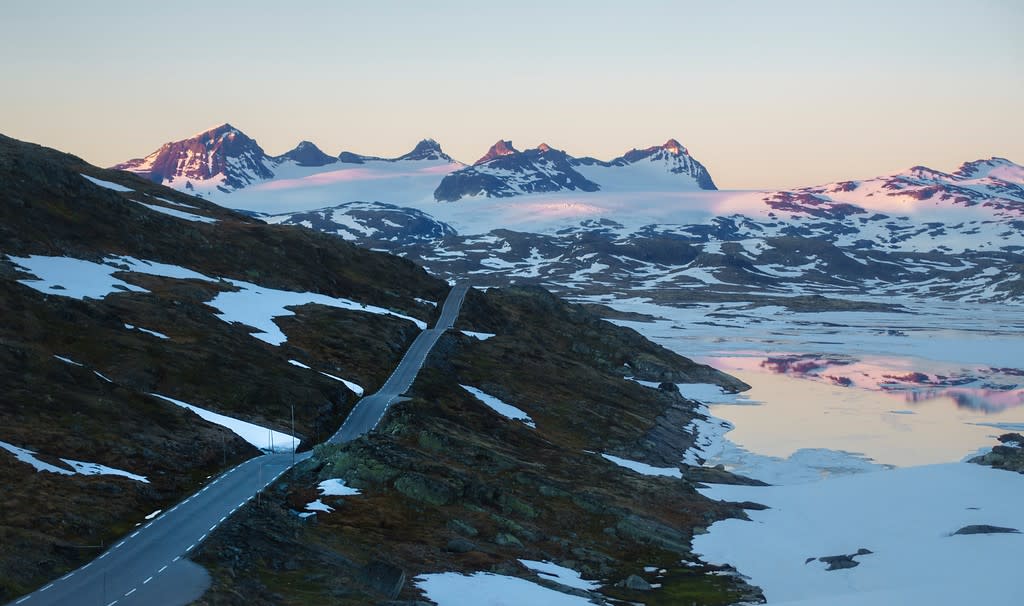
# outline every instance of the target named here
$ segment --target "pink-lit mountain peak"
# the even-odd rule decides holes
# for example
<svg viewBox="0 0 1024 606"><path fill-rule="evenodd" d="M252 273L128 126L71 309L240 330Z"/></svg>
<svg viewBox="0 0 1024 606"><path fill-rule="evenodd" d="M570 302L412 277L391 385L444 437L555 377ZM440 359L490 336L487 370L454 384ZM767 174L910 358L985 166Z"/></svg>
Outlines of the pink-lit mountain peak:
<svg viewBox="0 0 1024 606"><path fill-rule="evenodd" d="M486 154L474 163L476 165L482 164L503 156L514 155L512 154L520 153L514 147L510 140L500 140L493 145L491 147Z"/></svg>

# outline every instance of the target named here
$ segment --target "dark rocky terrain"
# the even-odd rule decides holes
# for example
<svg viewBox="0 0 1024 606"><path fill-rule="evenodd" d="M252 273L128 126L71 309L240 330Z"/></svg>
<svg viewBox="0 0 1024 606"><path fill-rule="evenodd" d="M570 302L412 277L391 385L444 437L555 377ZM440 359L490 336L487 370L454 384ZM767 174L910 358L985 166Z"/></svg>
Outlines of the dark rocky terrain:
<svg viewBox="0 0 1024 606"><path fill-rule="evenodd" d="M257 453L233 433L149 394L159 393L287 433L292 406L302 449L333 433L357 398L323 371L374 389L383 382L418 331L411 321L309 303L274 321L288 339L278 347L253 337L253 328L220 320L210 302L243 281L263 288L344 297L432 322L448 286L407 260L366 250L319 231L263 223L128 173L98 169L71 155L0 137L0 310L1 439L61 468L63 458L93 462L147 477L148 483L120 476L44 473L0 450L0 476L10 489L0 516L0 600L14 598L90 560L152 513L178 502L214 474ZM744 515L738 506L707 500L692 488L696 479L745 482L718 469L682 468L680 478L642 476L608 461L601 453L674 468L695 437L685 429L697 407L680 396L673 382L712 382L737 391L747 387L733 378L688 360L535 287L471 292L457 328L498 334L484 342L453 330L444 337L406 399L386 416L379 431L343 446L323 446L210 536L194 558L210 568L216 582L202 604L359 604L416 599L415 574L444 571L487 571L538 579L517 558L554 560L604 584L594 599L638 600L651 604L725 604L760 595L735 576L714 574L689 552L689 538L722 517ZM34 255L78 258L105 266L126 286L95 298L74 298L64 287L33 287L34 276L15 260ZM316 484L327 478L343 478L363 492L357 497L323 497L337 511L303 519L295 514L317 496ZM537 424L536 430L496 414L458 384L474 385L527 411ZM209 279L163 277L144 271L147 262L181 266ZM626 376L664 383L659 390L641 386Z"/></svg>
<svg viewBox="0 0 1024 606"><path fill-rule="evenodd" d="M568 305L542 290L512 288L470 293L456 327L497 334L483 341L454 332L444 336L405 400L389 413L377 432L343 446L323 446L266 493L262 502L211 535L197 559L213 573L216 583L200 604L316 604L327 595L337 604L411 603L420 597L414 578L421 573L487 571L526 578L565 591L576 591L542 580L519 563L518 559L550 560L603 582L603 588L590 594L599 604L624 599L651 604L728 604L742 599L759 600L759 594L735 576L713 574L690 553L689 538L722 517L744 515L737 506L708 500L695 491L691 480L641 475L605 460L603 452L660 466L679 467L679 452L692 444L693 435L683 430L695 407L668 384L655 390L624 379L625 375L666 382L710 381L737 390L746 385L648 342L632 331L606 323L581 307ZM301 520L297 514L320 496L316 484L337 477L363 492L359 496L321 497L336 511ZM496 414L458 385L472 385L529 413L537 428ZM745 481L719 471L718 481ZM644 572L654 566L664 572Z"/></svg>
<svg viewBox="0 0 1024 606"><path fill-rule="evenodd" d="M410 321L310 304L277 321L290 339L278 348L252 338L247 328L219 320L206 302L231 286L226 282L174 279L127 271L115 275L148 293L119 292L99 299L65 297L58 289L47 295L16 281L31 278L6 256L52 255L98 261L116 254L184 266L209 276L239 279L281 289L318 292L393 308L429 321L436 310L414 299L441 300L448 288L407 261L359 249L336 238L309 231L271 226L124 173L100 170L66 154L0 136L0 362L0 440L38 453L43 460L62 466L58 458L95 462L148 477L149 485L116 476L60 475L40 472L0 450L0 477L9 490L0 514L0 600L10 599L88 560L147 515L190 494L204 478L257 452L233 433L147 394L160 393L289 433L290 406L295 403L295 429L305 444L313 444L335 430L356 397L341 384L314 371L319 370L347 378L371 389L382 383L418 330ZM173 209L186 202L191 213L218 220L210 224L178 219L147 208L135 201ZM80 173L125 185L135 191L123 194L88 182ZM313 371L290 365L288 359L303 360ZM166 334L162 339L139 328Z"/></svg>
<svg viewBox="0 0 1024 606"><path fill-rule="evenodd" d="M1000 444L993 447L991 451L982 455L972 458L969 462L1017 472L1024 474L1024 436L1018 433L1008 433L998 437Z"/></svg>

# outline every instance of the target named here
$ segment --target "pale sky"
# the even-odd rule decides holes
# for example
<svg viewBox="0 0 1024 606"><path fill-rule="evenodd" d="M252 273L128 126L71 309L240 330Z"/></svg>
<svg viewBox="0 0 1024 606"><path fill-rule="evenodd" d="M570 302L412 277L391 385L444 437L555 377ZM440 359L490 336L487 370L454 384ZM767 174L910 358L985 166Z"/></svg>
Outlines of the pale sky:
<svg viewBox="0 0 1024 606"><path fill-rule="evenodd" d="M865 0L537 1L493 2L434 0L198 2L4 0L0 13L0 133L71 152L102 166L147 154L162 144L228 121L254 138L272 155L285 152L304 138L333 155L343 150L392 157L408 151L420 138L435 137L454 158L472 163L498 138L510 139L521 149L544 142L573 154L610 159L634 147L647 147L675 137L706 165L721 188L793 187L894 172L918 164L949 171L965 161L998 155L1024 164L1024 0Z"/></svg>

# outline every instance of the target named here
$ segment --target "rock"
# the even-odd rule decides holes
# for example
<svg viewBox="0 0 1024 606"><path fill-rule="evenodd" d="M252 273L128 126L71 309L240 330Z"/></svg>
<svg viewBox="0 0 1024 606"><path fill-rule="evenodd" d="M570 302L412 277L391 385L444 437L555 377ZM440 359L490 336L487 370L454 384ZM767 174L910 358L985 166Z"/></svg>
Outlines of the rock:
<svg viewBox="0 0 1024 606"><path fill-rule="evenodd" d="M1014 533L1019 534L1020 532L1018 529L981 524L982 525L969 525L961 528L952 534L954 535L992 534Z"/></svg>
<svg viewBox="0 0 1024 606"><path fill-rule="evenodd" d="M466 553L477 550L476 544L464 538L456 538L449 541L444 550L454 553Z"/></svg>
<svg viewBox="0 0 1024 606"><path fill-rule="evenodd" d="M864 555L872 554L872 551L864 548L859 548L857 553L840 555L819 557L818 560L827 564L826 571L831 571L852 568L857 566L861 563L853 559L856 557ZM805 564L813 560L814 558L805 559Z"/></svg>
<svg viewBox="0 0 1024 606"><path fill-rule="evenodd" d="M377 592L391 599L396 599L405 583L406 575L402 569L382 561L371 561L359 571L358 576L360 581Z"/></svg>
<svg viewBox="0 0 1024 606"><path fill-rule="evenodd" d="M641 577L634 574L626 578L626 579L615 584L614 586L639 591L650 591L652 588L651 584Z"/></svg>
<svg viewBox="0 0 1024 606"><path fill-rule="evenodd" d="M478 535L479 533L477 529L471 525L459 519L452 519L447 522L447 527L453 531L463 536L474 537Z"/></svg>
<svg viewBox="0 0 1024 606"><path fill-rule="evenodd" d="M523 547L523 545L517 537L509 533L498 533L495 538L495 543L502 546L510 546Z"/></svg>

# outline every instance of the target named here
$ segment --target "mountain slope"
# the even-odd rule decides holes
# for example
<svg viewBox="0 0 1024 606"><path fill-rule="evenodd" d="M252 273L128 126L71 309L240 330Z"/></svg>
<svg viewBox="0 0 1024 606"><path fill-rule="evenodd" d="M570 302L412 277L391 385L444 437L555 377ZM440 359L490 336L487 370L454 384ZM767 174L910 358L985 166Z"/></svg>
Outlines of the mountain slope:
<svg viewBox="0 0 1024 606"><path fill-rule="evenodd" d="M383 382L419 329L411 320L371 313L375 306L426 321L436 312L427 302L442 299L447 286L408 262L348 245L339 239L309 231L263 223L125 173L99 169L68 155L0 136L0 314L0 384L3 388L0 441L14 449L0 450L0 478L10 489L0 515L0 536L6 548L0 558L0 600L6 601L93 558L100 551L86 546L109 545L154 510L165 509L193 491L204 478L256 453L255 446L227 430L152 394L160 394L278 432L291 435L291 404L298 443L311 444L334 432L357 395L332 375L371 389ZM28 461L33 457L53 468L38 472ZM61 459L88 463L80 474ZM144 479L112 474L109 467ZM342 309L342 299L357 303Z"/></svg>

